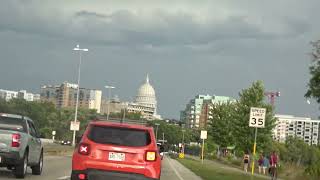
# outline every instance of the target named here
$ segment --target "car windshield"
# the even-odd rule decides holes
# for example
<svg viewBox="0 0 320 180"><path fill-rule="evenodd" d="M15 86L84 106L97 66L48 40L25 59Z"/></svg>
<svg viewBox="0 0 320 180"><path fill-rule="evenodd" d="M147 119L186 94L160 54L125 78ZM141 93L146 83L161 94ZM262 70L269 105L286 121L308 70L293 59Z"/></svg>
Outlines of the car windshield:
<svg viewBox="0 0 320 180"><path fill-rule="evenodd" d="M145 130L141 130L128 128L117 127L99 126L92 126L90 132L88 136L89 139L97 143L104 144L110 144L124 146L138 147L145 146L151 143L151 140L149 132Z"/></svg>
<svg viewBox="0 0 320 180"><path fill-rule="evenodd" d="M0 116L0 130L11 130L23 132L26 132L26 126L23 120L16 118L6 117Z"/></svg>

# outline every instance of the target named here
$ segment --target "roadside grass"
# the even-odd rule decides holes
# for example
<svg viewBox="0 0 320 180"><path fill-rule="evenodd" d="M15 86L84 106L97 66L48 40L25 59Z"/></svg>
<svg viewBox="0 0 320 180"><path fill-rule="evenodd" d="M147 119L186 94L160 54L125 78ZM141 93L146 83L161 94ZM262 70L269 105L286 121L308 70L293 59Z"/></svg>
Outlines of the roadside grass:
<svg viewBox="0 0 320 180"><path fill-rule="evenodd" d="M74 147L70 146L65 146L58 144L45 144L44 147L44 154L47 155L62 155L60 156L67 155L72 155L73 151L74 151Z"/></svg>
<svg viewBox="0 0 320 180"><path fill-rule="evenodd" d="M228 170L220 166L215 164L207 163L202 164L200 160L186 158L184 159L177 159L179 162L199 176L204 180L262 180L267 178L263 178L252 176L249 173L247 174L242 173Z"/></svg>

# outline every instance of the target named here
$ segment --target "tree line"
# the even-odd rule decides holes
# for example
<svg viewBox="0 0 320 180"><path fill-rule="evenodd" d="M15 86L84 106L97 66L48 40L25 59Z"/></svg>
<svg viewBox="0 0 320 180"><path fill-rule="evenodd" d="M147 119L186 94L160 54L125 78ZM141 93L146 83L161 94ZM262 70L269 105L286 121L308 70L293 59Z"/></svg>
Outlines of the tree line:
<svg viewBox="0 0 320 180"><path fill-rule="evenodd" d="M17 114L31 118L34 122L36 127L38 128L42 138L52 138L52 131L56 131L56 139L72 139L72 131L70 131L70 122L74 120L74 116L75 112L74 108L65 108L57 109L52 103L48 102L29 102L23 99L13 99L9 101L4 101L6 100L0 98L0 112L4 113ZM85 128L90 121L98 117L96 110L84 109L80 108L78 111L78 119L80 122L80 130L79 135L82 134Z"/></svg>

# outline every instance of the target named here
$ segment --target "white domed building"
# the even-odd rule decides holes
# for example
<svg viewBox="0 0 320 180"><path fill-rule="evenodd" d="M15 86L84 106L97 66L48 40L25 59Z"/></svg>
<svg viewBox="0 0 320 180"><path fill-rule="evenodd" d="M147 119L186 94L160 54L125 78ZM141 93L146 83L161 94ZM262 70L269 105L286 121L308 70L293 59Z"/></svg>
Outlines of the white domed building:
<svg viewBox="0 0 320 180"><path fill-rule="evenodd" d="M148 120L158 119L162 119L161 118L158 114L157 116L157 103L155 91L149 81L149 76L147 75L145 83L138 89L138 92L136 97L134 103L129 103L128 106L128 111L131 112L140 112L142 113L142 117Z"/></svg>

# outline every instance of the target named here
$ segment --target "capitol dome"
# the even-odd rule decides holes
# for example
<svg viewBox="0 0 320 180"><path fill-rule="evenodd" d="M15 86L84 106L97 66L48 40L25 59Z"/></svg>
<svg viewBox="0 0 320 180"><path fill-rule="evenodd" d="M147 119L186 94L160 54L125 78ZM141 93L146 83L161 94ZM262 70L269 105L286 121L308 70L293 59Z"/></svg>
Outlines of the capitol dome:
<svg viewBox="0 0 320 180"><path fill-rule="evenodd" d="M150 84L148 75L147 75L145 83L139 88L138 93L136 97L136 98L135 102L142 105L149 107L157 108L156 107L156 103L157 105L155 91L151 84Z"/></svg>

